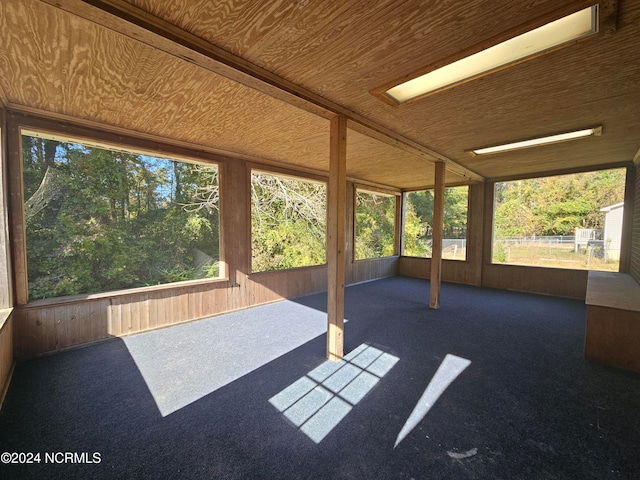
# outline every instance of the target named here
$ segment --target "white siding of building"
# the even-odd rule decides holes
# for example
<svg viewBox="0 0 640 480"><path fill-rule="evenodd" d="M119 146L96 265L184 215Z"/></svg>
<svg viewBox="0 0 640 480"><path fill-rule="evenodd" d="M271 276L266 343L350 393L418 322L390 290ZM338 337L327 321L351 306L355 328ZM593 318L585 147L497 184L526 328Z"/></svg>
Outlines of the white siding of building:
<svg viewBox="0 0 640 480"><path fill-rule="evenodd" d="M603 238L604 242L605 257L605 261L617 261L620 257L624 203L618 203L601 209L601 211L605 212L605 222Z"/></svg>

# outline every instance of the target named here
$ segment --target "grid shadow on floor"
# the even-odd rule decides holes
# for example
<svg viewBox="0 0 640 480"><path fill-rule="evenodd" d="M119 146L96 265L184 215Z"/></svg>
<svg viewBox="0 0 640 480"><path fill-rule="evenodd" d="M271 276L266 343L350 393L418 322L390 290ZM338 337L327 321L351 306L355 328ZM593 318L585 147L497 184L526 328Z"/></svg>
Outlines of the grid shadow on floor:
<svg viewBox="0 0 640 480"><path fill-rule="evenodd" d="M326 294L313 295L39 358L17 365L0 419L0 451L40 453L40 463L26 465L0 464L0 478L121 478L326 479L394 478L595 479L640 477L640 375L587 362L583 356L585 309L584 302L443 283L440 310L428 309L428 281L396 277L346 288L345 353L353 352L350 362L360 365L343 384L321 383L333 374L325 360ZM284 413L296 402L281 394L304 378L316 379L304 393L322 397L314 412L335 398L352 399L347 410L327 410L317 423L322 435L311 436ZM366 369L383 355L394 363L380 376ZM369 348L370 360L353 360ZM368 388L354 391L355 379ZM61 457L58 452L72 452L76 457Z"/></svg>

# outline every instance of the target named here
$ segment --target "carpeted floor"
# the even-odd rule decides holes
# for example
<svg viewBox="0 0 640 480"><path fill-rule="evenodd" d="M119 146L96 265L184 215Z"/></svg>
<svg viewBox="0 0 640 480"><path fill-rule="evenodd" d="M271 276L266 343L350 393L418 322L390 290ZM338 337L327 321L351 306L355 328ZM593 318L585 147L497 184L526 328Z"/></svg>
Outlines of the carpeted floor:
<svg viewBox="0 0 640 480"><path fill-rule="evenodd" d="M0 451L26 454L14 460L34 460L31 464L0 464L0 478L256 479L640 479L640 375L587 362L583 357L585 310L583 302L449 284L443 284L440 310L428 309L428 281L397 277L350 287L346 291L345 362L325 363L326 295L314 295L86 347L18 364L0 418Z"/></svg>

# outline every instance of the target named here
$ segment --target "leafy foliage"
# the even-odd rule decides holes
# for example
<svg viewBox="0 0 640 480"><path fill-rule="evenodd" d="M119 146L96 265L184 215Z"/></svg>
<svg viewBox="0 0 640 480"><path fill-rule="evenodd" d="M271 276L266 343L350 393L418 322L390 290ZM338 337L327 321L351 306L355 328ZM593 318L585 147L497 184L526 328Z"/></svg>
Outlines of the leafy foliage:
<svg viewBox="0 0 640 480"><path fill-rule="evenodd" d="M199 166L162 159L25 136L23 140L23 161L29 289L30 298L34 299L129 288L218 275L219 252L217 198L209 203L203 202L202 191L217 190L217 166Z"/></svg>
<svg viewBox="0 0 640 480"><path fill-rule="evenodd" d="M603 207L623 201L624 195L625 173L624 169L600 171L498 183L495 187L494 235L497 239L516 236L534 236L574 235L575 228L589 228L602 229L604 225L604 214L599 210Z"/></svg>
<svg viewBox="0 0 640 480"><path fill-rule="evenodd" d="M292 178L254 172L251 177L252 207L252 270L256 272L325 264L326 260L326 188L324 184Z"/></svg>
<svg viewBox="0 0 640 480"><path fill-rule="evenodd" d="M356 225L355 256L356 260L389 256L394 255L395 217L395 197L391 196L358 191L356 197Z"/></svg>
<svg viewBox="0 0 640 480"><path fill-rule="evenodd" d="M420 257L431 257L431 245L433 230L433 190L428 190L410 192L407 196L406 201L404 235L404 255ZM466 239L468 200L468 186L445 188L444 197L444 218L443 237L449 239Z"/></svg>
<svg viewBox="0 0 640 480"><path fill-rule="evenodd" d="M612 270L617 269L617 262L606 262L592 255L594 247L581 253L574 251L574 244L554 246L549 239L574 236L576 228L603 230L605 216L601 208L624 201L625 169L614 169L575 174L498 183L495 186L493 261L512 264ZM544 247L532 239L547 238L547 243Z"/></svg>

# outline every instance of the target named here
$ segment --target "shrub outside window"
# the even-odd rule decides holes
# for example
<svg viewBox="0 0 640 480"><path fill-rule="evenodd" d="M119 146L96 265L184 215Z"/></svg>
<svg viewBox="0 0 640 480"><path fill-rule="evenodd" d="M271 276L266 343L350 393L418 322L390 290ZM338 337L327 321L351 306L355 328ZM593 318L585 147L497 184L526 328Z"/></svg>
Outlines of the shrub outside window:
<svg viewBox="0 0 640 480"><path fill-rule="evenodd" d="M309 180L254 171L251 176L252 271L258 272L308 266L321 265L326 263L326 184Z"/></svg>
<svg viewBox="0 0 640 480"><path fill-rule="evenodd" d="M360 190L356 191L356 217L355 240L355 260L391 256L395 254L395 219L396 197L392 195L388 195Z"/></svg>
<svg viewBox="0 0 640 480"><path fill-rule="evenodd" d="M74 141L64 142L43 137L22 135L24 203L29 294L31 300L81 294L94 293L198 279L219 277L218 169L216 165L202 165L100 148L88 147Z"/></svg>
<svg viewBox="0 0 640 480"><path fill-rule="evenodd" d="M494 204L492 259L493 263L576 269L619 271L619 264L625 189L625 168L496 183L494 189Z"/></svg>
<svg viewBox="0 0 640 480"><path fill-rule="evenodd" d="M433 198L433 190L425 190L407 193L405 199L404 240L404 248L403 255L426 258L431 258L432 254ZM466 260L467 234L468 186L446 187L444 194L443 245L442 259L457 260Z"/></svg>

